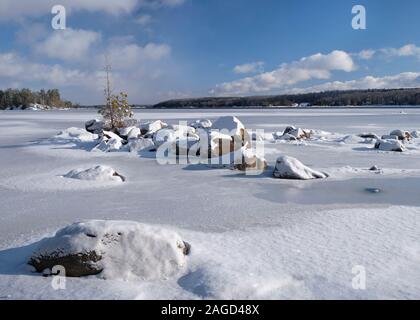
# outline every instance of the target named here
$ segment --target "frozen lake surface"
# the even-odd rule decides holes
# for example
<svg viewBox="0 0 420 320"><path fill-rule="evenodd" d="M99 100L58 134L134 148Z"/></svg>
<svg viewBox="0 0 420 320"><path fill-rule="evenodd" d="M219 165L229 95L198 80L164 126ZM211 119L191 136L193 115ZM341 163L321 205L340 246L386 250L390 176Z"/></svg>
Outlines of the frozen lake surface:
<svg viewBox="0 0 420 320"><path fill-rule="evenodd" d="M420 109L383 109L229 110L136 110L136 118L142 122L157 119L173 124L180 120L213 119L223 115L235 115L250 129L264 129L266 134L282 130L289 125L328 132L320 138L296 143L265 140L265 156L271 168L262 176L246 176L236 171L188 165L160 165L151 157L142 157L136 153L94 153L66 144L51 144L47 139L70 127L84 127L84 122L97 116L94 110L62 111L0 111L0 299L17 298L56 298L75 299L92 298L141 299L158 298L283 299L306 298L420 299L420 138L407 143L408 150L402 153L382 152L373 149L373 142L360 142L353 137L363 132L373 132L380 136L399 128L412 132L420 129ZM31 273L24 263L31 248L25 246L53 233L58 229L73 222L88 219L129 220L169 227L177 231L193 246L187 269L179 278L159 281L108 281L96 278L67 280L67 290L56 291L51 288L50 279ZM309 167L329 173L330 177L324 180L300 181L273 179L271 175L276 158L282 155L294 156ZM127 177L127 182L117 185L90 185L64 181L61 176L76 168L88 168L97 165L108 165ZM366 271L366 290L355 290L352 286L354 266L363 266ZM374 165L378 165L380 172L368 171ZM366 192L368 188L379 189L379 193Z"/></svg>

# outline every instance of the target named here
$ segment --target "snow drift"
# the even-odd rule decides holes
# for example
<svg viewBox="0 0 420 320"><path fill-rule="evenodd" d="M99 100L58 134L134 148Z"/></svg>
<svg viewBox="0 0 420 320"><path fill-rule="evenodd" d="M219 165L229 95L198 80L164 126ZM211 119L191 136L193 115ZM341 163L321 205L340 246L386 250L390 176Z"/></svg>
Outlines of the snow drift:
<svg viewBox="0 0 420 320"><path fill-rule="evenodd" d="M148 280L164 279L178 273L186 264L186 256L189 252L190 248L177 233L160 227L147 225L128 221L113 221L91 220L70 225L60 230L52 237L41 240L39 244L32 254L28 263L33 266L39 273L58 265L64 266L67 276L76 277L100 274L104 279L121 279L140 278Z"/></svg>

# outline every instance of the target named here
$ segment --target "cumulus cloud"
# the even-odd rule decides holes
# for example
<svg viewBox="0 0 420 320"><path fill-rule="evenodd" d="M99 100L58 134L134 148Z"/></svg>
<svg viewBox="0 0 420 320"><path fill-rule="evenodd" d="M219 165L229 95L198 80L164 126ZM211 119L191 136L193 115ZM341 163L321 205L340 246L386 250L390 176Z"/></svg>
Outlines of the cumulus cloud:
<svg viewBox="0 0 420 320"><path fill-rule="evenodd" d="M239 95L251 93L258 93L287 88L300 82L307 81L313 79L330 79L332 71L341 71L350 72L356 69L353 59L347 52L337 50L325 55L320 53L289 63L282 64L278 69L260 74L253 77L247 77L236 81L223 83L216 86L216 88L210 91L211 94L220 95L230 94L235 95Z"/></svg>
<svg viewBox="0 0 420 320"><path fill-rule="evenodd" d="M409 44L398 48L388 48L380 49L380 52L386 56L387 57L404 57L413 56L419 58L420 58L420 48L413 44Z"/></svg>
<svg viewBox="0 0 420 320"><path fill-rule="evenodd" d="M158 8L166 6L171 7L183 4L185 0L62 0L58 2L55 0L0 0L0 20L11 20L19 18L46 16L51 14L51 9L54 5L59 4L64 6L68 12L78 11L97 12L104 12L109 14L116 15L133 12L135 10L142 7L153 8Z"/></svg>
<svg viewBox="0 0 420 320"><path fill-rule="evenodd" d="M329 82L318 85L305 88L296 88L289 91L295 93L320 92L325 91L346 90L369 89L383 89L406 88L415 88L420 87L420 72L405 72L400 74L381 77L367 76L356 80L344 81L337 81Z"/></svg>
<svg viewBox="0 0 420 320"><path fill-rule="evenodd" d="M100 33L94 31L84 30L76 30L69 28L62 30L57 30L51 33L45 40L40 42L35 45L35 51L39 54L47 55L50 58L55 58L68 61L80 60L86 58L93 44L99 41L101 37Z"/></svg>
<svg viewBox="0 0 420 320"><path fill-rule="evenodd" d="M233 70L236 74L244 74L251 73L262 72L263 70L264 62L260 61L256 62L248 63L244 64L235 66Z"/></svg>
<svg viewBox="0 0 420 320"><path fill-rule="evenodd" d="M15 53L11 52L0 54L0 79L12 79L15 81L30 83L37 82L53 86L86 86L91 87L96 81L96 73L90 73L92 74L75 69L66 68L57 64L53 65L49 65L31 62Z"/></svg>

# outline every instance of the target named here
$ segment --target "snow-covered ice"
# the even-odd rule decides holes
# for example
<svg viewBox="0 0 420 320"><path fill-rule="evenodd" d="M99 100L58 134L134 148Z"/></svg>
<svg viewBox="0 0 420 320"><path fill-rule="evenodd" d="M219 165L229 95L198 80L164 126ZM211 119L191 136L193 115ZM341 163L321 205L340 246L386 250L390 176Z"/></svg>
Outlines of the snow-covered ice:
<svg viewBox="0 0 420 320"><path fill-rule="evenodd" d="M100 138L83 130L85 122L96 117L95 110L48 111L0 111L0 297L7 299L242 299L332 299L420 299L420 199L418 195L420 184L420 139L414 133L409 141L403 141L406 152L385 152L374 148L376 138L360 137L360 133L371 133L379 137L390 134L396 127L407 132L420 132L420 110L407 108L402 115L399 109L384 109L232 110L138 110L135 117L143 123L160 120L168 125L177 125L180 120L192 124L198 119L209 119L214 123L221 116L236 116L247 130L264 129L264 155L269 167L262 175L248 176L238 170L214 169L201 164L159 165L151 152L142 152L143 143L133 147L133 152L91 152ZM182 268L165 279L130 277L128 282L116 277L105 280L100 276L66 279L66 290L53 290L50 279L34 272L26 263L43 238L52 236L60 229L75 222L84 220L131 221L179 235L178 238L191 244L191 252ZM287 180L272 178L278 156L288 156L298 159L308 167L329 174L329 179ZM77 167L82 171L99 165L109 167L128 178L124 183L71 179L62 177ZM274 140L272 133L281 133L290 125L299 128L310 128L311 137L296 141ZM363 266L366 271L366 290L355 290L352 286L354 266ZM379 193L365 192L369 189L379 189Z"/></svg>

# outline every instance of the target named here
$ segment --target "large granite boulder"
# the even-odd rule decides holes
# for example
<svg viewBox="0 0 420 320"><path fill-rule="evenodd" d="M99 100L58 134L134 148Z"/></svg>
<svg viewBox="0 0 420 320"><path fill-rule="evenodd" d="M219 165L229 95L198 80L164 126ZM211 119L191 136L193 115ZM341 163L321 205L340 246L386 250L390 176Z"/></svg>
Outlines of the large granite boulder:
<svg viewBox="0 0 420 320"><path fill-rule="evenodd" d="M51 269L55 266L59 265L64 267L66 276L73 277L79 277L99 274L106 279L121 279L128 280L132 278L139 278L147 280L163 280L181 271L186 264L186 256L190 251L190 245L184 241L176 232L159 227L127 221L109 221L94 220L72 224L62 229L52 237L41 240L39 244L30 257L28 263L34 267L37 272L42 272L46 269Z"/></svg>

